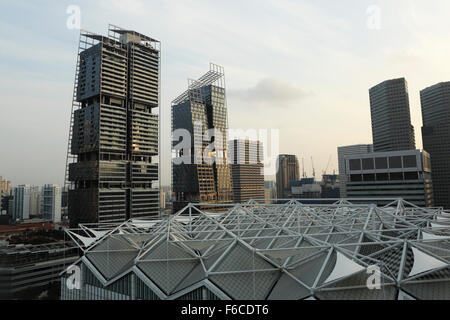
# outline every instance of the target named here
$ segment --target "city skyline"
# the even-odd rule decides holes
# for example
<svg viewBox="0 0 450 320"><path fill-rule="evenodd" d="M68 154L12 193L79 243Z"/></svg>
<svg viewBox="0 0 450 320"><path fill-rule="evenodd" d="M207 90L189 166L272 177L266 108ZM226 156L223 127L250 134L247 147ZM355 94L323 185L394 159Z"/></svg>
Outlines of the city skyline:
<svg viewBox="0 0 450 320"><path fill-rule="evenodd" d="M99 33L112 21L153 35L162 42L162 130L162 185L170 185L170 101L185 85L187 75L199 76L206 62L215 61L227 69L228 105L231 128L280 128L280 154L296 154L300 159L313 157L317 172L325 168L329 155L333 155L330 171L337 170L336 146L371 143L369 89L384 80L405 77L409 84L412 123L416 129L417 148L422 149L421 127L420 90L445 80L450 68L442 58L450 45L438 40L448 36L450 23L439 17L450 5L443 1L434 1L430 4L401 1L394 3L379 1L381 30L368 28L370 1L346 1L340 4L281 1L265 1L256 6L254 2L242 3L213 4L200 1L192 3L175 2L149 3L135 0L125 7L119 2L97 3L79 2L82 28ZM0 154L1 173L16 186L22 184L43 185L49 183L63 184L65 155L70 114L70 104L74 73L73 68L79 31L67 29L67 8L72 4L67 1L46 1L54 6L44 6L23 1L6 1L0 6L6 14L0 32L5 41L0 68L1 93L8 111L3 107L0 119L0 142L6 152ZM30 167L25 151L40 155ZM158 12L166 12L163 16L153 15L149 20L145 12ZM309 176L312 170L308 160L305 166ZM183 16L198 17L196 23ZM251 9L252 18L242 19ZM106 13L98 18L97 11L102 10ZM55 17L44 21L44 15ZM176 25L169 24L173 20L179 21ZM272 62L267 65L267 54Z"/></svg>

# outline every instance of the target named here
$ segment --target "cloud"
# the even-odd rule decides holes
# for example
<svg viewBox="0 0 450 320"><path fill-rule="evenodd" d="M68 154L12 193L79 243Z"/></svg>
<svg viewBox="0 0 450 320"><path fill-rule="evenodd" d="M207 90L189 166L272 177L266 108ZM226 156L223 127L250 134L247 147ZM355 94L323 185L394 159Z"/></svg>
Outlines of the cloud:
<svg viewBox="0 0 450 320"><path fill-rule="evenodd" d="M268 105L272 105L275 104L281 106L288 106L295 102L305 99L313 95L313 92L307 91L291 84L274 78L266 78L261 80L253 87L247 89L235 90L230 90L228 93L230 97L253 103L260 103Z"/></svg>

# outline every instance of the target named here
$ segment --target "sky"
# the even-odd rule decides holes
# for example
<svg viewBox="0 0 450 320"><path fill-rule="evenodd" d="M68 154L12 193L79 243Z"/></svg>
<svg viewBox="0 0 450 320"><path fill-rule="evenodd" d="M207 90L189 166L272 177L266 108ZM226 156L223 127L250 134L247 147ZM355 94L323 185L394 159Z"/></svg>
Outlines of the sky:
<svg viewBox="0 0 450 320"><path fill-rule="evenodd" d="M311 156L317 173L323 173L331 156L328 173L338 169L337 146L372 143L368 89L384 80L405 77L409 84L411 115L416 134L416 146L422 149L420 90L439 82L450 80L450 18L450 2L446 0L340 0L230 0L226 1L204 0L96 0L92 1L38 0L0 0L0 175L12 181L13 185L25 184L40 185L51 183L63 184L76 58L80 30L74 24L72 7L79 8L80 28L106 36L109 23L145 34L161 41L161 111L162 185L170 185L170 102L188 87L188 78L198 78L208 70L210 61L225 67L230 128L279 130L279 152L304 158L307 175L312 173Z"/></svg>

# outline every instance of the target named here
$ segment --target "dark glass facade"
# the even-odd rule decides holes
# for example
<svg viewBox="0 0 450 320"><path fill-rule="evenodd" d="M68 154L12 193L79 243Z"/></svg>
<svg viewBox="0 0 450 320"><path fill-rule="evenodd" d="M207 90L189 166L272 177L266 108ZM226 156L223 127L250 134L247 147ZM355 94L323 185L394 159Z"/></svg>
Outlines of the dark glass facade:
<svg viewBox="0 0 450 320"><path fill-rule="evenodd" d="M413 150L415 149L415 139L414 128L411 124L410 107L409 100L408 85L405 78L388 80L370 89L370 100L373 138L374 152Z"/></svg>
<svg viewBox="0 0 450 320"><path fill-rule="evenodd" d="M450 209L450 82L445 82L434 85L421 91L421 100L423 123L422 133L424 150L430 152L435 205L446 209Z"/></svg>

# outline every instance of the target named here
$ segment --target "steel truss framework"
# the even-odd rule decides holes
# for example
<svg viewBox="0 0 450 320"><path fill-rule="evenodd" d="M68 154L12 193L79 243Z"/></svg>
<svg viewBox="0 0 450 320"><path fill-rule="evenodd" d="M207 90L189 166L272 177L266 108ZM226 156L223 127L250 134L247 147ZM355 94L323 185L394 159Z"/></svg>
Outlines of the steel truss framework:
<svg viewBox="0 0 450 320"><path fill-rule="evenodd" d="M77 263L90 270L105 288L129 276L143 282L157 299L176 299L191 297L190 293L200 289L207 290L220 299L253 300L286 300L319 299L341 300L450 299L450 214L441 209L420 208L402 200L397 200L384 207L354 204L346 200L340 200L333 204L305 204L298 200L291 200L284 204L265 204L261 201L252 200L248 204L231 206L226 214L201 211L192 205L172 216L157 220L132 220L117 226L108 225L84 226L77 230L67 230L68 234L83 249L84 255ZM374 265L379 268L379 288L369 289L371 272ZM136 299L136 294L131 292L128 299Z"/></svg>

